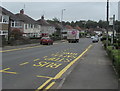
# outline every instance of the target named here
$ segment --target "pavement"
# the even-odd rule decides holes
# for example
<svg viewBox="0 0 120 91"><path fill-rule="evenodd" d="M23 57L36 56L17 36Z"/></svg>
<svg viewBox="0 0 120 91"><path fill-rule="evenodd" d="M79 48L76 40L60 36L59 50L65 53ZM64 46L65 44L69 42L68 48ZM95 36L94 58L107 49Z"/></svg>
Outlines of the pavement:
<svg viewBox="0 0 120 91"><path fill-rule="evenodd" d="M93 43L93 45L91 49L80 59L79 60L77 64L71 72L64 81L60 88L61 89L78 89L82 91L86 90L97 91L97 90L104 91L118 91L118 88L120 85L118 82L118 78L116 73L112 65L112 63L107 54L105 50L103 49L102 44L101 42L97 43Z"/></svg>

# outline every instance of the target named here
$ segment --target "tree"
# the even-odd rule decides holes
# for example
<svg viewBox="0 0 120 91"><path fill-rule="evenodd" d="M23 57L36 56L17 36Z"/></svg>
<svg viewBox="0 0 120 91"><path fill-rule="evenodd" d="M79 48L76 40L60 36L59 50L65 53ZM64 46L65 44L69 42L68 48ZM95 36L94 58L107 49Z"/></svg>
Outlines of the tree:
<svg viewBox="0 0 120 91"><path fill-rule="evenodd" d="M59 19L55 17L52 19L52 20L57 23L60 23Z"/></svg>
<svg viewBox="0 0 120 91"><path fill-rule="evenodd" d="M10 34L10 36L14 38L16 40L21 38L22 34L22 32L20 31L21 30L16 28L12 30Z"/></svg>

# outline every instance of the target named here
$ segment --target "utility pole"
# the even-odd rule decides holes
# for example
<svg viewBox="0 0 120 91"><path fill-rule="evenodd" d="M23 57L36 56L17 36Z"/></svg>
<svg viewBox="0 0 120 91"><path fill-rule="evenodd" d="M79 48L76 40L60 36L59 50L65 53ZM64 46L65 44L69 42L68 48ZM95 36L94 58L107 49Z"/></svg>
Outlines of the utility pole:
<svg viewBox="0 0 120 91"><path fill-rule="evenodd" d="M115 28L115 15L113 15L113 42L114 44L114 40Z"/></svg>
<svg viewBox="0 0 120 91"><path fill-rule="evenodd" d="M106 45L107 47L108 45L108 35L109 23L109 0L107 0L107 32L106 30L107 37L106 42L107 40Z"/></svg>
<svg viewBox="0 0 120 91"><path fill-rule="evenodd" d="M61 16L61 24L62 28L60 32L60 35L62 41L62 34L63 26L62 22L63 18L63 11L67 10L66 9L62 9Z"/></svg>

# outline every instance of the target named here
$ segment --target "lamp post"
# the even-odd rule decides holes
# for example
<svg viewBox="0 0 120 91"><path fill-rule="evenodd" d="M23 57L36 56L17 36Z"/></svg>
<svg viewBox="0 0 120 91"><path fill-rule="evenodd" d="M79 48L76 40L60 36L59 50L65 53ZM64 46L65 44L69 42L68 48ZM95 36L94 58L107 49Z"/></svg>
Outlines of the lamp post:
<svg viewBox="0 0 120 91"><path fill-rule="evenodd" d="M63 17L63 12L67 9L62 9L61 16L61 24L62 28L60 33L61 41L62 39L62 33L63 27L62 23Z"/></svg>

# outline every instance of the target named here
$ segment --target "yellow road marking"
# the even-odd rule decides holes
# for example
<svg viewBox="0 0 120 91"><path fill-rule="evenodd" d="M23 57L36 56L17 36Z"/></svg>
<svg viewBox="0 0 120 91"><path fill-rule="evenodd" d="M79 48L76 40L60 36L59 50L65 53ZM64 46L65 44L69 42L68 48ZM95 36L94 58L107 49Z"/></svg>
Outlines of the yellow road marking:
<svg viewBox="0 0 120 91"><path fill-rule="evenodd" d="M17 72L15 72L3 71L3 73L15 74L17 74Z"/></svg>
<svg viewBox="0 0 120 91"><path fill-rule="evenodd" d="M41 59L36 59L33 61L37 61Z"/></svg>
<svg viewBox="0 0 120 91"><path fill-rule="evenodd" d="M25 62L18 65L22 66L29 63L30 62Z"/></svg>
<svg viewBox="0 0 120 91"><path fill-rule="evenodd" d="M38 76L36 77L48 78L52 78L53 80L53 77L43 76L36 75Z"/></svg>
<svg viewBox="0 0 120 91"><path fill-rule="evenodd" d="M48 80L39 87L36 91L38 91L48 84L51 80L60 78L73 64L85 54L92 46L91 44L89 47L88 45L88 47L85 51L81 52L83 53L81 54L69 64L63 69L53 78L48 79ZM56 82L52 82L51 84L46 87L46 89L48 89L52 87L55 83Z"/></svg>
<svg viewBox="0 0 120 91"><path fill-rule="evenodd" d="M0 70L0 72L1 72L11 69L9 68L5 68L7 69Z"/></svg>
<svg viewBox="0 0 120 91"><path fill-rule="evenodd" d="M30 47L20 48L7 50L0 51L1 52L7 52L20 50L28 49L32 48L41 47L41 44L40 46L36 46Z"/></svg>
<svg viewBox="0 0 120 91"><path fill-rule="evenodd" d="M34 91L38 91L48 84L52 79L53 78L50 78L44 83L36 90Z"/></svg>
<svg viewBox="0 0 120 91"><path fill-rule="evenodd" d="M12 74L17 74L17 72L13 72L7 71L5 71L11 69L9 68L5 68L7 69L0 70L0 72Z"/></svg>
<svg viewBox="0 0 120 91"><path fill-rule="evenodd" d="M85 51L74 60L69 64L62 70L53 78L56 79L60 78L63 74L64 73L69 69L67 68L69 68L79 59L93 46L91 44Z"/></svg>
<svg viewBox="0 0 120 91"><path fill-rule="evenodd" d="M51 88L55 83L56 82L52 82L52 83L48 85L45 89L46 90L47 88L47 90Z"/></svg>

